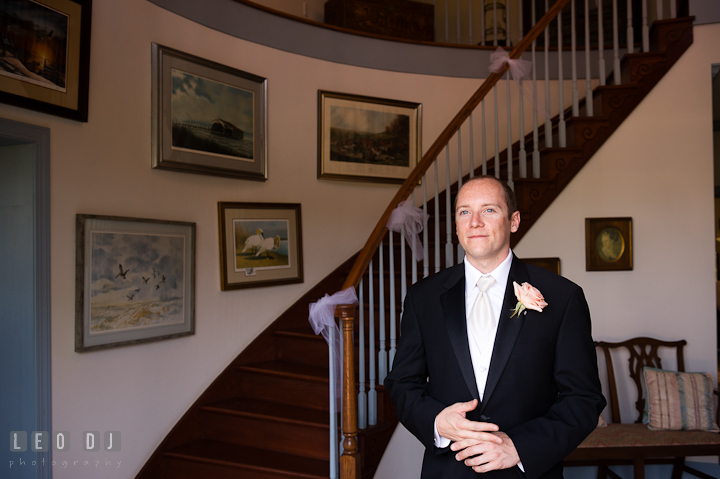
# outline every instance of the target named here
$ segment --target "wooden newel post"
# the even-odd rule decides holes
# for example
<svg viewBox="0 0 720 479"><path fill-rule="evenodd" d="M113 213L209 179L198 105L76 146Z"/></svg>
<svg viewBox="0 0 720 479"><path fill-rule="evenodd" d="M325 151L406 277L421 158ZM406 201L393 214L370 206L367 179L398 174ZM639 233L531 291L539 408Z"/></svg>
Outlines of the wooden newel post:
<svg viewBox="0 0 720 479"><path fill-rule="evenodd" d="M335 309L335 317L339 318L343 344L343 362L342 367L343 395L342 399L343 435L343 453L340 459L339 470L341 479L360 479L360 457L358 449L357 432L357 396L355 386L355 374L353 333L354 323L354 317L356 305L338 305Z"/></svg>

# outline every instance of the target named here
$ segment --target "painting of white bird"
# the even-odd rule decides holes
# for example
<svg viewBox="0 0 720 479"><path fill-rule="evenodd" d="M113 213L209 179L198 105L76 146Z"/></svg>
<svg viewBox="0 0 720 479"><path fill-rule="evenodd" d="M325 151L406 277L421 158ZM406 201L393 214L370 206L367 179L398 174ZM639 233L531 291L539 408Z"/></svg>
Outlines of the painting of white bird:
<svg viewBox="0 0 720 479"><path fill-rule="evenodd" d="M264 239L263 235L264 231L260 228L255 229L255 235L249 236L246 240L240 253L245 253L246 251L251 250L251 253L256 253L258 247L263 243Z"/></svg>
<svg viewBox="0 0 720 479"><path fill-rule="evenodd" d="M272 250L278 250L280 246L280 236L277 235L273 238L267 238L263 240L255 256L259 256L261 253L265 253L266 258L267 257L271 256L267 253Z"/></svg>

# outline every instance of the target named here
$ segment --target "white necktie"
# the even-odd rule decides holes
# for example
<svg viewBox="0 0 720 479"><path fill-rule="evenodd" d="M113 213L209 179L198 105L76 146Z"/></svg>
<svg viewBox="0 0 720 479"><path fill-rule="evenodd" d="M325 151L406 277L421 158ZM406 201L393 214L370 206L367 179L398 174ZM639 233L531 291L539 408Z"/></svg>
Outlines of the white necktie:
<svg viewBox="0 0 720 479"><path fill-rule="evenodd" d="M480 290L470 315L470 327L476 343L481 353L485 353L488 346L494 342L495 318L490 300L487 294L487 290L495 283L495 279L491 276L486 276L478 279L477 285Z"/></svg>

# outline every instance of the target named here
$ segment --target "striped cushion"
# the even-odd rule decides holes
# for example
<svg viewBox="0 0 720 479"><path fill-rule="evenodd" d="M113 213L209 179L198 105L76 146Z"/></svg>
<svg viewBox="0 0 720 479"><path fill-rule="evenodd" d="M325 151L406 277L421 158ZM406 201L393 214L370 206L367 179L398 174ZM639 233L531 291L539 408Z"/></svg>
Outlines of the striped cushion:
<svg viewBox="0 0 720 479"><path fill-rule="evenodd" d="M710 373L684 373L645 367L643 371L646 388L646 407L647 417L646 422L649 428L655 430L694 430L715 431L719 430L713 414L714 403L713 396L713 379Z"/></svg>

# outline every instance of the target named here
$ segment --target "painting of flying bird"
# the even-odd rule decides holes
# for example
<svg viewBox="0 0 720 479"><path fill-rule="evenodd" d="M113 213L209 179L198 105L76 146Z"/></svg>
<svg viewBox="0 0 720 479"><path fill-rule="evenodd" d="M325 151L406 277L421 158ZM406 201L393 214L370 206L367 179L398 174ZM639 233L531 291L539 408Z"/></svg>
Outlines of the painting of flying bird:
<svg viewBox="0 0 720 479"><path fill-rule="evenodd" d="M77 215L78 241L78 279L76 319L76 351L80 352L120 345L131 344L194 333L194 252L195 224L103 216Z"/></svg>

